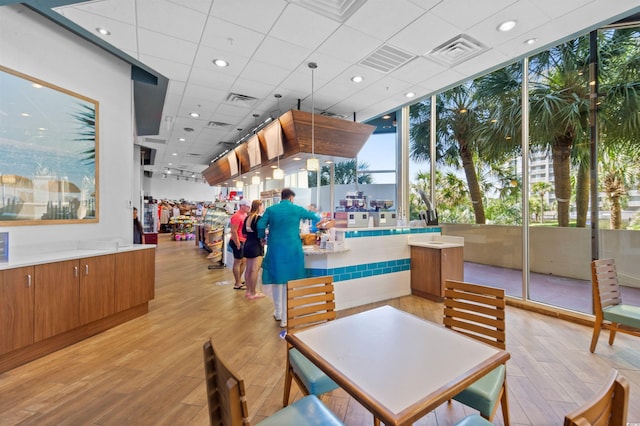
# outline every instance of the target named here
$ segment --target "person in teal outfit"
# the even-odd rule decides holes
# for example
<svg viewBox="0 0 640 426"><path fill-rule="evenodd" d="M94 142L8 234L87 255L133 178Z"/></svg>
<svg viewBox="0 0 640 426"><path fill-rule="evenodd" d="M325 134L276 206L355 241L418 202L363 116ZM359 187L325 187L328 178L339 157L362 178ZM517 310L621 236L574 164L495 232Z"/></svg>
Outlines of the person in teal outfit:
<svg viewBox="0 0 640 426"><path fill-rule="evenodd" d="M263 285L271 286L275 309L274 318L280 322L281 327L286 327L286 285L289 280L305 278L304 257L300 235L300 221L304 219L319 220L318 214L307 210L300 206L293 204L295 194L289 187L282 190L280 203L267 208L257 224L257 230L258 238L264 239L268 228L267 250L263 262L263 272L262 279Z"/></svg>

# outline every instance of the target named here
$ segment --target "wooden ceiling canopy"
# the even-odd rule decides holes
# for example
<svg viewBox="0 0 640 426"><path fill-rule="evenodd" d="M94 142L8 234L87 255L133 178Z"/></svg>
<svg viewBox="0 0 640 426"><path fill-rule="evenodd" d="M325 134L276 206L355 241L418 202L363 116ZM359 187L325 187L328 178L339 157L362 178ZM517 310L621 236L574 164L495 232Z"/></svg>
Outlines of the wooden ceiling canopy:
<svg viewBox="0 0 640 426"><path fill-rule="evenodd" d="M319 156L338 157L348 159L354 158L362 148L376 127L369 125L321 115L317 114L313 115L315 134L314 150L312 147L312 113L296 110L290 110L258 132L250 141L257 136L259 141L260 151L258 156L255 147L250 157L248 143L244 143L235 148L232 157L238 156L242 174L246 173L259 166L266 167L273 163L281 152L280 161L294 156L307 158L311 157L312 151ZM239 173L234 173L229 164L229 155L218 160L203 171L203 176L211 186L224 182Z"/></svg>

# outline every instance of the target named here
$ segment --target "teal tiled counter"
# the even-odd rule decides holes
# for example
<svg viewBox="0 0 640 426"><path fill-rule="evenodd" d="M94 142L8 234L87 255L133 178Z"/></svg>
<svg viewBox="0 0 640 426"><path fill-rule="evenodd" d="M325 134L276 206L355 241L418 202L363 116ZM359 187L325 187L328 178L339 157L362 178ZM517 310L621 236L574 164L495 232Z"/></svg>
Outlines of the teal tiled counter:
<svg viewBox="0 0 640 426"><path fill-rule="evenodd" d="M346 251L304 257L307 276L317 276L330 275L334 277L336 306L338 310L411 294L410 281L410 249L408 243L408 236L426 233L441 233L441 227L418 228L384 228L338 229L337 232L344 232Z"/></svg>

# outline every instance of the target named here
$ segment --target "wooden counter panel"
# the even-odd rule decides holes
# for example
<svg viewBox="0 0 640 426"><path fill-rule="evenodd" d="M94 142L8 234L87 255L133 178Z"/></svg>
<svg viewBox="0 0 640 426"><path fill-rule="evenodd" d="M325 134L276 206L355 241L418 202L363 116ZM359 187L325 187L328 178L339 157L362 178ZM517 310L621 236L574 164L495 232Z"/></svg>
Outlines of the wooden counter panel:
<svg viewBox="0 0 640 426"><path fill-rule="evenodd" d="M33 343L34 335L34 303L35 289L33 281L34 268L30 266L0 271L0 355L28 345Z"/></svg>
<svg viewBox="0 0 640 426"><path fill-rule="evenodd" d="M79 264L78 260L65 261L39 265L35 265L35 300L34 341L39 341L72 329L80 325L79 310Z"/></svg>
<svg viewBox="0 0 640 426"><path fill-rule="evenodd" d="M439 302L443 300L444 294L444 283L446 279L459 280L464 280L464 270L463 247L442 248L444 249L411 246L411 284L412 294Z"/></svg>

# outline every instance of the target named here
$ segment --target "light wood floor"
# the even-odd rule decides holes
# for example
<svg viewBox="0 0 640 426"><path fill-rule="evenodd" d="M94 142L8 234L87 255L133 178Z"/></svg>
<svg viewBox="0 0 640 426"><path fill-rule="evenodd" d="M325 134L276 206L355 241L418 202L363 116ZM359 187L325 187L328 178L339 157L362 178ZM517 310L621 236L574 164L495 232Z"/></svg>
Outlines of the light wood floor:
<svg viewBox="0 0 640 426"><path fill-rule="evenodd" d="M210 335L217 348L244 379L248 389L249 408L253 424L276 411L281 405L286 343L278 336L281 330L272 317L272 305L269 299L249 301L231 287L232 279L229 270L209 270L205 254L191 242L171 242L166 235L160 235L157 258L156 299L151 302L149 314L50 355L0 375L0 425L28 424L41 425L208 425L202 358L202 344ZM619 369L632 384L628 422L640 424L640 339L620 334L611 348L607 343L605 334L601 336L596 354L589 354L590 328L508 306L507 317L507 349L513 357L507 364L511 420L514 425L561 425L564 414L588 398L598 389L612 367ZM323 398L329 407L349 425L371 425L372 416L340 389ZM440 322L441 305L412 296L338 312L342 316L386 303L433 321ZM454 402L443 405L416 424L448 426L474 411ZM502 424L499 414L495 424Z"/></svg>

